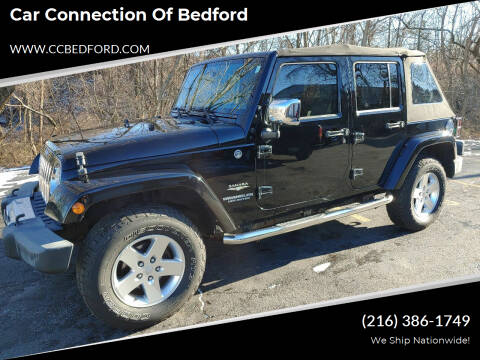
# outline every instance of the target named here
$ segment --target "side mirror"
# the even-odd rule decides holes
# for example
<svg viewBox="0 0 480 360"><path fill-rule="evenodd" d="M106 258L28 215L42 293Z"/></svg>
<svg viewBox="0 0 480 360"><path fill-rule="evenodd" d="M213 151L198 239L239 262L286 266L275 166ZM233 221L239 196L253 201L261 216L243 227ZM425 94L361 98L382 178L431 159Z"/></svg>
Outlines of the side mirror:
<svg viewBox="0 0 480 360"><path fill-rule="evenodd" d="M268 118L271 124L275 124L296 125L300 125L300 117L301 101L298 99L281 99L277 100L273 100L270 104L268 110Z"/></svg>

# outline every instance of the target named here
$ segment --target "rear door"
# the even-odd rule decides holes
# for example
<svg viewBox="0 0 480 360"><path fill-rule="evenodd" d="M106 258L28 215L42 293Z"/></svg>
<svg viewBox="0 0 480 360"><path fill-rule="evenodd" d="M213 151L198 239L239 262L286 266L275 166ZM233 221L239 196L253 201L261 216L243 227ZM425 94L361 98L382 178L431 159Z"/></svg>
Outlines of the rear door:
<svg viewBox="0 0 480 360"><path fill-rule="evenodd" d="M351 69L353 73L353 87L354 101L352 135L352 160L350 174L350 180L354 189L361 189L374 188L378 184L404 142L406 135L406 117L404 104L405 100L402 95L405 91L402 61L401 58L381 58L369 59L352 57L351 62Z"/></svg>
<svg viewBox="0 0 480 360"><path fill-rule="evenodd" d="M262 159L257 159L257 182L260 193L258 203L262 209L275 209L293 205L305 205L312 202L327 202L348 194L349 186L347 176L349 168L348 119L348 104L342 84L349 80L346 74L348 61L346 57L318 57L313 58L278 58L269 88L273 99L290 99L295 98L301 100L300 125L281 125L280 130L280 138L270 142L272 154Z"/></svg>

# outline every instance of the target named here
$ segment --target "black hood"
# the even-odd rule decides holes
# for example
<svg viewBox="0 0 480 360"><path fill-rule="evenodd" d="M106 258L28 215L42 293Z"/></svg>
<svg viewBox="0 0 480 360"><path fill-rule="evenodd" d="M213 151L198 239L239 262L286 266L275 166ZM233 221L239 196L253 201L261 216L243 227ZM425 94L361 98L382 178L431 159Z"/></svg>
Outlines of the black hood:
<svg viewBox="0 0 480 360"><path fill-rule="evenodd" d="M76 167L75 152L83 152L87 160L87 166L92 166L116 162L192 151L196 151L218 146L218 140L216 134L208 124L204 124L199 121L193 122L178 122L173 119L149 121L132 124L128 127L121 127L106 129L89 130L66 138L54 138L53 142L60 152L64 160L64 171Z"/></svg>

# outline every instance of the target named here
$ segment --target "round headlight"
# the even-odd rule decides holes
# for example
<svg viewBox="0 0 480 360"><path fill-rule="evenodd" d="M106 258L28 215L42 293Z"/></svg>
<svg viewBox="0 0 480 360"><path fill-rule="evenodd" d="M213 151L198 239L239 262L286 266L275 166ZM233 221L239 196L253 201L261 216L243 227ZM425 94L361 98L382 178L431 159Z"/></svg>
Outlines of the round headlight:
<svg viewBox="0 0 480 360"><path fill-rule="evenodd" d="M455 127L454 123L452 119L449 119L446 124L445 129L445 130L449 135L453 135L454 133Z"/></svg>

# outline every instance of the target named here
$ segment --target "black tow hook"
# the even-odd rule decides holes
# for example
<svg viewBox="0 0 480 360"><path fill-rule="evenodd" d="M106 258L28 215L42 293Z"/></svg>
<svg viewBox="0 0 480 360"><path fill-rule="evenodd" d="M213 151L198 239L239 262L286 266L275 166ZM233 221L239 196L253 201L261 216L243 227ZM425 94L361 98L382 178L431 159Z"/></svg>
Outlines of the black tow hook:
<svg viewBox="0 0 480 360"><path fill-rule="evenodd" d="M25 214L20 214L16 216L15 221L15 225L19 225L19 220L23 217L25 217Z"/></svg>

